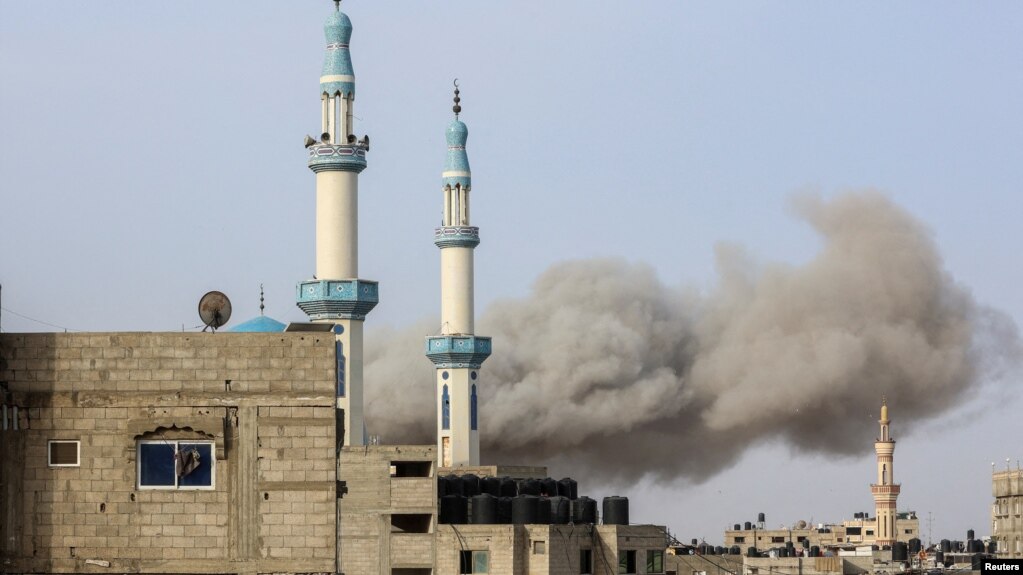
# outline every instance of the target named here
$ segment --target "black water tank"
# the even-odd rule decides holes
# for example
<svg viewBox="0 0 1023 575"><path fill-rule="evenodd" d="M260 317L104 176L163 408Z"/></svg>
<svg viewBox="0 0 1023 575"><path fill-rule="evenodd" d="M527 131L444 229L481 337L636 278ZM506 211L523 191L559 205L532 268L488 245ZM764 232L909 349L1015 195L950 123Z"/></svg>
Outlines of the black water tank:
<svg viewBox="0 0 1023 575"><path fill-rule="evenodd" d="M602 511L603 523L606 525L629 525L629 501L627 497L611 496L603 498Z"/></svg>
<svg viewBox="0 0 1023 575"><path fill-rule="evenodd" d="M502 477L500 480L500 497L513 497L517 495L517 483L509 477Z"/></svg>
<svg viewBox="0 0 1023 575"><path fill-rule="evenodd" d="M940 565L944 563L944 552L939 550L935 552L935 561L936 565Z"/></svg>
<svg viewBox="0 0 1023 575"><path fill-rule="evenodd" d="M498 524L498 502L497 498L489 494L480 494L471 498L471 523L476 524Z"/></svg>
<svg viewBox="0 0 1023 575"><path fill-rule="evenodd" d="M818 546L811 546L810 549L810 556L813 557L819 557L820 555L820 547Z"/></svg>
<svg viewBox="0 0 1023 575"><path fill-rule="evenodd" d="M518 489L520 495L528 495L541 496L541 490L540 481L536 479L526 479L519 482Z"/></svg>
<svg viewBox="0 0 1023 575"><path fill-rule="evenodd" d="M558 485L557 481L549 477L540 480L541 495L549 497L553 497L559 495L558 490Z"/></svg>
<svg viewBox="0 0 1023 575"><path fill-rule="evenodd" d="M498 498L498 522L501 524L510 524L512 519L512 504L513 498L509 497L503 497Z"/></svg>
<svg viewBox="0 0 1023 575"><path fill-rule="evenodd" d="M744 530L748 531L751 530L752 530L752 523L750 522L745 522L744 526Z"/></svg>
<svg viewBox="0 0 1023 575"><path fill-rule="evenodd" d="M756 557L758 556L756 547L748 547L747 552L747 556L750 557Z"/></svg>
<svg viewBox="0 0 1023 575"><path fill-rule="evenodd" d="M440 499L440 505L438 522L444 524L464 524L468 523L468 499L463 496L457 495L446 495Z"/></svg>
<svg viewBox="0 0 1023 575"><path fill-rule="evenodd" d="M695 547L696 546L698 545L698 540L694 538L692 539L691 540L691 545Z"/></svg>
<svg viewBox="0 0 1023 575"><path fill-rule="evenodd" d="M461 476L463 493L466 497L470 497L481 494L480 478L473 474L466 474Z"/></svg>
<svg viewBox="0 0 1023 575"><path fill-rule="evenodd" d="M437 479L437 493L438 499L448 494L447 489L447 478L444 476L438 476Z"/></svg>
<svg viewBox="0 0 1023 575"><path fill-rule="evenodd" d="M549 497L548 500L550 504L551 524L568 524L570 520L570 506L569 501L567 498L559 496Z"/></svg>
<svg viewBox="0 0 1023 575"><path fill-rule="evenodd" d="M778 550L777 548L778 557L783 558L787 558L789 555L788 549L786 548L779 548Z"/></svg>
<svg viewBox="0 0 1023 575"><path fill-rule="evenodd" d="M558 495L564 496L571 500L576 499L578 495L578 485L576 480L567 477L560 480L557 485Z"/></svg>
<svg viewBox="0 0 1023 575"><path fill-rule="evenodd" d="M520 495L512 499L512 523L518 525L530 525L538 523L538 504L539 500L537 496L529 495Z"/></svg>
<svg viewBox="0 0 1023 575"><path fill-rule="evenodd" d="M952 545L954 551L959 552L964 552L965 550L965 546L963 542L961 541L954 541Z"/></svg>
<svg viewBox="0 0 1023 575"><path fill-rule="evenodd" d="M904 562L908 560L908 544L904 542L899 541L894 544L892 551L892 557L893 561Z"/></svg>
<svg viewBox="0 0 1023 575"><path fill-rule="evenodd" d="M984 562L985 556L981 553L977 553L972 555L971 560L971 570L976 571L982 571L984 566Z"/></svg>
<svg viewBox="0 0 1023 575"><path fill-rule="evenodd" d="M570 501L570 512L571 522L575 524L595 524L597 519L597 504L595 500L585 496Z"/></svg>
<svg viewBox="0 0 1023 575"><path fill-rule="evenodd" d="M536 523L543 525L550 525L550 499L541 496L536 499L537 502L536 507Z"/></svg>
<svg viewBox="0 0 1023 575"><path fill-rule="evenodd" d="M737 531L741 530L741 525L739 524L734 524L733 530Z"/></svg>
<svg viewBox="0 0 1023 575"><path fill-rule="evenodd" d="M762 513L762 512L758 514L758 519L757 521L761 523L765 522L765 513Z"/></svg>
<svg viewBox="0 0 1023 575"><path fill-rule="evenodd" d="M968 547L967 552L974 553L984 553L985 549L985 546L982 540L971 539L968 543Z"/></svg>
<svg viewBox="0 0 1023 575"><path fill-rule="evenodd" d="M939 547L941 552L946 553L951 552L951 542L945 538L940 541Z"/></svg>
<svg viewBox="0 0 1023 575"><path fill-rule="evenodd" d="M810 545L810 541L807 537L802 540L802 547L805 549L809 549Z"/></svg>
<svg viewBox="0 0 1023 575"><path fill-rule="evenodd" d="M497 498L500 494L500 488L501 482L500 478L494 477L485 477L481 479L481 493L489 494Z"/></svg>
<svg viewBox="0 0 1023 575"><path fill-rule="evenodd" d="M908 543L908 549L909 553L914 555L918 554L921 550L922 544L920 538L911 538Z"/></svg>
<svg viewBox="0 0 1023 575"><path fill-rule="evenodd" d="M991 540L988 544L987 548L987 552L990 554L996 554L997 552L997 541L993 540Z"/></svg>
<svg viewBox="0 0 1023 575"><path fill-rule="evenodd" d="M785 543L785 547L791 552L794 548L794 543L790 540Z"/></svg>
<svg viewBox="0 0 1023 575"><path fill-rule="evenodd" d="M741 554L741 550L739 546L738 545L734 545L730 547L729 552L732 555L739 555Z"/></svg>
<svg viewBox="0 0 1023 575"><path fill-rule="evenodd" d="M969 529L967 532L967 540L974 540L975 538L975 533L973 529Z"/></svg>
<svg viewBox="0 0 1023 575"><path fill-rule="evenodd" d="M715 554L720 555L724 555L728 553L728 549L722 546L716 546L715 549Z"/></svg>
<svg viewBox="0 0 1023 575"><path fill-rule="evenodd" d="M446 491L446 495L457 495L462 496L464 495L462 478L453 474L445 477L447 486Z"/></svg>

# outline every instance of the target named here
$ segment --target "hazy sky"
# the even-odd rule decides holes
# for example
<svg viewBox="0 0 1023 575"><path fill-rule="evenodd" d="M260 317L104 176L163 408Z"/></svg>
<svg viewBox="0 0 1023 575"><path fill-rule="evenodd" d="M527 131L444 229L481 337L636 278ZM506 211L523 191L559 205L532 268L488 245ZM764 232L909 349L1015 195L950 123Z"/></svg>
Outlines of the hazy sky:
<svg viewBox="0 0 1023 575"><path fill-rule="evenodd" d="M356 130L374 143L360 181L360 276L381 281L381 301L367 326L402 326L439 313L438 251L431 239L441 211L439 184L453 78L460 78L473 175L473 223L482 227L477 257L477 311L500 298L523 297L538 274L557 261L617 255L653 265L664 282L704 290L715 285L714 246L724 241L744 246L760 261L799 264L812 256L820 243L808 226L791 217L788 200L795 193L878 188L929 226L950 273L978 299L1023 323L1023 199L1023 6L1016 2L963 3L677 2L375 2L351 0L343 6L355 25L352 50L357 78ZM314 183L301 138L318 130L323 21L333 8L331 2L49 2L0 0L0 268L4 332L53 330L16 314L75 330L181 330L197 326L196 302L209 289L225 291L235 303L234 324L257 314L259 283L267 289L267 314L285 322L304 318L294 304L294 282L312 276L314 263ZM583 493L633 495L632 520L666 524L681 536L720 542L722 528L765 511L772 526L799 520L836 521L873 508L868 485L874 472L871 444L856 458L838 460L790 453L784 444L755 445L739 464L698 486L581 485ZM933 516L933 537L964 538L967 527L990 533L990 464L1023 457L1023 402L1017 373L960 409L903 434L895 411L896 479L904 485L899 507Z"/></svg>

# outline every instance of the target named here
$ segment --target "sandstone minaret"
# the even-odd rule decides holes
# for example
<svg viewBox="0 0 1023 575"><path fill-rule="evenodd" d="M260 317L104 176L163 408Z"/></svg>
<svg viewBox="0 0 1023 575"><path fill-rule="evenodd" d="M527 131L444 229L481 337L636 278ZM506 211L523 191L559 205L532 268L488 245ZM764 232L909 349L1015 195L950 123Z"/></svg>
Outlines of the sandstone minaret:
<svg viewBox="0 0 1023 575"><path fill-rule="evenodd" d="M871 485L871 489L875 503L877 524L875 530L877 546L894 545L897 539L896 523L897 517L896 501L900 491L900 485L894 483L893 462L893 455L895 447L895 440L891 438L889 427L888 408L884 399L881 408L880 425L881 435L875 442L875 449L877 457L877 483Z"/></svg>
<svg viewBox="0 0 1023 575"><path fill-rule="evenodd" d="M336 0L335 11L325 23L326 52L320 83L322 119L319 139L307 138L309 154L308 166L316 175L316 279L300 282L297 287L297 305L315 322L332 324L336 340L337 368L337 408L344 411L344 445L365 445L363 414L363 321L378 302L378 286L376 282L358 278L358 176L367 166L366 155L369 149L369 138L356 139L353 128L353 107L355 96L355 80L349 48L353 25Z"/></svg>
<svg viewBox="0 0 1023 575"><path fill-rule="evenodd" d="M467 126L458 118L461 110L458 86L456 80L453 112L456 117L447 128L447 159L442 178L443 212L441 226L435 230L434 243L441 249L441 323L439 335L427 337L426 354L436 367L438 464L443 467L479 465L478 399L482 391L480 375L481 364L491 353L491 338L474 335L474 249L480 243L479 228L470 226L470 207L471 175L465 147L468 134Z"/></svg>

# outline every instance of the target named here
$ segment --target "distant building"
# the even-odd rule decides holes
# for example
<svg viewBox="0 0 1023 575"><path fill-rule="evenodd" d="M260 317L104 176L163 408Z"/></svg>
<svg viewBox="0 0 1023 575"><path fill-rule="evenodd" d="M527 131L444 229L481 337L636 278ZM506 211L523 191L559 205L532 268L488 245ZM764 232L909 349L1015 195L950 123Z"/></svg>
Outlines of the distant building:
<svg viewBox="0 0 1023 575"><path fill-rule="evenodd" d="M992 482L992 490L995 501L992 507L992 540L997 542L997 553L999 557L1014 558L1023 558L1023 469L1018 468L993 473Z"/></svg>
<svg viewBox="0 0 1023 575"><path fill-rule="evenodd" d="M875 443L877 458L877 483L870 484L876 510L873 518L866 513L856 513L854 519L844 521L840 524L823 524L811 525L801 522L791 528L766 529L762 513L757 523L736 524L733 529L725 531L725 547L738 546L744 550L751 547L762 551L776 547L784 547L790 543L797 548L817 547L822 548L865 545L876 545L880 547L891 547L896 542L905 542L920 537L919 521L914 511L897 512L896 502L901 486L894 483L894 453L895 441L890 435L888 407L883 399L880 420L880 436Z"/></svg>

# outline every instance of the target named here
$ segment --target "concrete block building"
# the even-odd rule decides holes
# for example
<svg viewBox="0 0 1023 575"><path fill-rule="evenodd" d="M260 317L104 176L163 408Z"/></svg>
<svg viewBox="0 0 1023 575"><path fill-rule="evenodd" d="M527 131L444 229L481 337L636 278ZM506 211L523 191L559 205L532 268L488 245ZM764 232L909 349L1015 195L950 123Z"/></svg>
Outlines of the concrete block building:
<svg viewBox="0 0 1023 575"><path fill-rule="evenodd" d="M997 543L997 556L1008 558L1023 558L1023 470L1017 468L994 472L992 478L992 490L995 500L992 506L992 540Z"/></svg>
<svg viewBox="0 0 1023 575"><path fill-rule="evenodd" d="M334 572L336 549L336 437L333 338L315 334L189 334L97 333L89 334L0 334L0 390L5 424L0 432L0 571L7 573L81 572L100 567L123 572Z"/></svg>

